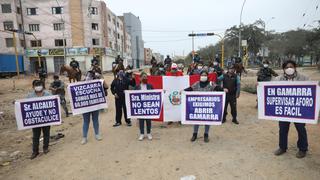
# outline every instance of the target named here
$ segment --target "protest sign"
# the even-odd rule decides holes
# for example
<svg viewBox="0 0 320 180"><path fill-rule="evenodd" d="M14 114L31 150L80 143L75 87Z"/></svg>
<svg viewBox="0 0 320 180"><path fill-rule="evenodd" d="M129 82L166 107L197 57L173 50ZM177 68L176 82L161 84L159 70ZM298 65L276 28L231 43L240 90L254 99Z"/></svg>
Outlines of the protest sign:
<svg viewBox="0 0 320 180"><path fill-rule="evenodd" d="M105 95L103 84L103 80L94 80L90 81L80 82L70 84L67 89L68 89L68 93L70 98L71 107L73 115L81 114L101 109L107 108L107 101Z"/></svg>
<svg viewBox="0 0 320 180"><path fill-rule="evenodd" d="M182 124L186 124L207 125L221 125L224 111L225 99L225 93L223 92L183 92L182 95L182 109L181 116Z"/></svg>
<svg viewBox="0 0 320 180"><path fill-rule="evenodd" d="M61 117L60 100L59 96L54 95L56 96L48 96L32 98L16 100L15 103L15 113L18 130L28 129L33 128L54 125L60 125L61 123Z"/></svg>
<svg viewBox="0 0 320 180"><path fill-rule="evenodd" d="M293 122L305 123L316 124L318 120L320 100L319 98L320 92L319 87L317 81L276 81L272 82L263 82L259 83L257 91L259 99L258 100L258 118L261 119L282 121Z"/></svg>
<svg viewBox="0 0 320 180"><path fill-rule="evenodd" d="M161 90L128 90L126 91L125 92L125 97L126 101L127 113L128 118L153 119L158 119L160 116L162 106L163 102L163 91Z"/></svg>

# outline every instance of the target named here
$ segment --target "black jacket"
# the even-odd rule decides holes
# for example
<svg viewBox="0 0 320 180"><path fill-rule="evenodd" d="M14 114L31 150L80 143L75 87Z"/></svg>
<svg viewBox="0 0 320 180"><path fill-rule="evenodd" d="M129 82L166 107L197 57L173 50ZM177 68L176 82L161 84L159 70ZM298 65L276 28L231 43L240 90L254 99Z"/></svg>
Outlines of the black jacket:
<svg viewBox="0 0 320 180"><path fill-rule="evenodd" d="M129 89L129 85L134 86L135 86L135 81L134 79L130 80L127 78L125 77L120 81L118 78L114 79L111 85L111 90L112 94L116 94L120 97L124 97L125 96L124 91Z"/></svg>

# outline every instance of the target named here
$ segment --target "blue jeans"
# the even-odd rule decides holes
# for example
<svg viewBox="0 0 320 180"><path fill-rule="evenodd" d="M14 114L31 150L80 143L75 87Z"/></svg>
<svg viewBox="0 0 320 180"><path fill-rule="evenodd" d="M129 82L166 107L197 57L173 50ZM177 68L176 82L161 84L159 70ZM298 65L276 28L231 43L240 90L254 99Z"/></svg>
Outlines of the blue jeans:
<svg viewBox="0 0 320 180"><path fill-rule="evenodd" d="M139 122L140 134L144 134L144 122L146 122L147 130L147 134L150 134L151 132L151 121L153 120L149 119L139 119Z"/></svg>
<svg viewBox="0 0 320 180"><path fill-rule="evenodd" d="M208 134L209 133L210 125L205 125L205 130L204 134ZM194 133L198 133L199 127L199 125L194 125Z"/></svg>
<svg viewBox="0 0 320 180"><path fill-rule="evenodd" d="M90 115L92 115L92 118L94 130L96 135L100 134L99 133L99 110L95 111L94 111L86 113L83 114L83 137L86 138L87 138L88 131L90 122Z"/></svg>

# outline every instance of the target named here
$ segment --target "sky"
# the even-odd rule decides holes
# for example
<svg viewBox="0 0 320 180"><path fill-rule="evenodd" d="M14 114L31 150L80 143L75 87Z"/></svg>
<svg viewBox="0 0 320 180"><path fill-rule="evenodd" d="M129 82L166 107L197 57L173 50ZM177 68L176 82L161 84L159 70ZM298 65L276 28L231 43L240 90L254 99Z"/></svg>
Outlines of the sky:
<svg viewBox="0 0 320 180"><path fill-rule="evenodd" d="M240 13L244 0L105 0L108 7L119 16L126 12L131 12L140 18L142 25L142 35L145 43L144 46L153 50L153 52L159 52L164 55L186 55L192 51L192 40L187 35L193 31L197 33L213 32L223 36L226 29L231 27L240 23ZM309 29L316 24L315 20L320 20L320 6L316 11L316 6L320 4L320 0L246 0L243 8L242 21L243 24L249 24L259 19L261 19L266 22L266 30L273 30L277 32L282 32L299 28ZM215 43L219 41L218 36L210 36L208 37L200 37L195 39L195 50Z"/></svg>

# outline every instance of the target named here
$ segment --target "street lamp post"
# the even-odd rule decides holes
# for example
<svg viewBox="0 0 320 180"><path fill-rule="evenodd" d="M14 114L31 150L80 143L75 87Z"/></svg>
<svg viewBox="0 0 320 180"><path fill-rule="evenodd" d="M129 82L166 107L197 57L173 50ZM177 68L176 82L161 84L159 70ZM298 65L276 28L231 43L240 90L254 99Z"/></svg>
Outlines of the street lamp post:
<svg viewBox="0 0 320 180"><path fill-rule="evenodd" d="M35 35L31 32L24 32L24 34L30 35L34 36L33 37L36 41L38 56L38 63L40 69L41 67L41 58L39 53L40 53L39 41L38 40Z"/></svg>
<svg viewBox="0 0 320 180"><path fill-rule="evenodd" d="M239 32L239 41L238 52L238 56L241 57L241 31L242 17L243 10L246 0L244 0L242 6L240 16Z"/></svg>

